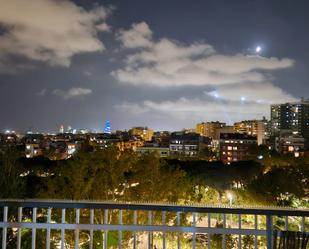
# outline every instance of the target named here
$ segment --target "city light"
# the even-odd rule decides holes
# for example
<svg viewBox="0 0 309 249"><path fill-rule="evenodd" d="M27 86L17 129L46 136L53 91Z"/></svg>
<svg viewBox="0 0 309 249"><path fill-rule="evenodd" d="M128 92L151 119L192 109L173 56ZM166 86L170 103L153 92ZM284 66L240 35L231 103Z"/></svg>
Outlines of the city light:
<svg viewBox="0 0 309 249"><path fill-rule="evenodd" d="M228 194L227 192L227 197L229 201L229 205L232 206L233 198L233 194L229 192Z"/></svg>

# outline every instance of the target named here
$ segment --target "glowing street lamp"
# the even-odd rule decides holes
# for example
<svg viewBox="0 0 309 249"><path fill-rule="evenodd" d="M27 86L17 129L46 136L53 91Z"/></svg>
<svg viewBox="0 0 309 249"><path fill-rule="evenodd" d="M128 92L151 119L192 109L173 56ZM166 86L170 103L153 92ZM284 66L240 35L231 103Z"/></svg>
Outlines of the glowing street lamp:
<svg viewBox="0 0 309 249"><path fill-rule="evenodd" d="M229 194L228 192L227 197L229 201L229 205L232 206L233 196L230 192Z"/></svg>

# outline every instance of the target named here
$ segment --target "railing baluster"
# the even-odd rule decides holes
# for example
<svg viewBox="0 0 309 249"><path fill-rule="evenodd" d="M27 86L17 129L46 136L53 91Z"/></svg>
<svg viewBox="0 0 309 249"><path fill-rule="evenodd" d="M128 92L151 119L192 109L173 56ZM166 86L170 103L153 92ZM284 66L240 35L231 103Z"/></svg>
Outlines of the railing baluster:
<svg viewBox="0 0 309 249"><path fill-rule="evenodd" d="M180 243L180 235L178 231L177 236L177 248L180 249L181 248ZM180 226L180 212L177 212L177 226Z"/></svg>
<svg viewBox="0 0 309 249"><path fill-rule="evenodd" d="M61 249L64 249L65 241L65 229L63 228L61 228ZM61 224L62 222L61 226L63 226L65 223L66 209L63 208L61 211Z"/></svg>
<svg viewBox="0 0 309 249"><path fill-rule="evenodd" d="M209 229L211 226L211 213L208 212L207 215L207 225ZM207 235L207 248L210 249L211 241L211 236L209 232Z"/></svg>
<svg viewBox="0 0 309 249"><path fill-rule="evenodd" d="M21 228L18 228L17 235L17 249L21 249ZM18 222L21 223L22 221L22 207L18 207Z"/></svg>
<svg viewBox="0 0 309 249"><path fill-rule="evenodd" d="M305 217L303 217L305 216L301 217L301 232L305 232Z"/></svg>
<svg viewBox="0 0 309 249"><path fill-rule="evenodd" d="M91 229L90 232L90 238L89 245L89 249L93 249L93 229ZM94 224L94 209L90 209L90 224Z"/></svg>
<svg viewBox="0 0 309 249"><path fill-rule="evenodd" d="M197 233L193 232L192 241L192 248L195 249L196 247L196 234ZM194 211L193 216L193 227L196 227L196 214Z"/></svg>
<svg viewBox="0 0 309 249"><path fill-rule="evenodd" d="M254 228L257 232L258 228L258 216L256 215L254 215ZM257 249L258 248L257 245L257 241L258 243L257 239L257 235L255 233L254 238L254 248Z"/></svg>
<svg viewBox="0 0 309 249"><path fill-rule="evenodd" d="M222 245L223 249L226 249L226 238L225 234L223 234L222 239ZM227 214L223 213L223 228L226 228L226 215Z"/></svg>
<svg viewBox="0 0 309 249"><path fill-rule="evenodd" d="M148 249L151 249L152 247L152 232L148 232ZM149 209L148 214L148 225L150 226L152 223L152 213Z"/></svg>
<svg viewBox="0 0 309 249"><path fill-rule="evenodd" d="M75 239L74 248L77 249L79 248L79 229L77 228L75 230ZM80 210L78 207L76 210L76 226L78 226L78 225L80 221Z"/></svg>
<svg viewBox="0 0 309 249"><path fill-rule="evenodd" d="M241 234L239 234L238 239L238 248L241 249L242 245L242 238ZM241 229L241 214L238 214L238 228Z"/></svg>
<svg viewBox="0 0 309 249"><path fill-rule="evenodd" d="M2 232L2 249L6 249L7 239L7 228L5 227L1 228L3 229ZM8 208L6 205L3 210L3 222L6 223L8 222Z"/></svg>
<svg viewBox="0 0 309 249"><path fill-rule="evenodd" d="M122 231L119 230L118 233L118 248L121 249L122 243ZM119 216L118 219L119 217L119 222L118 222L120 226L122 223L122 211L120 208L119 212Z"/></svg>
<svg viewBox="0 0 309 249"><path fill-rule="evenodd" d="M32 228L32 244L31 248L34 249L35 249L36 245L36 228ZM35 207L31 210L33 211L32 218L32 222L35 227L37 216L37 208Z"/></svg>
<svg viewBox="0 0 309 249"><path fill-rule="evenodd" d="M267 249L272 249L272 243L273 231L272 216L270 215L266 215L266 228L267 244Z"/></svg>
<svg viewBox="0 0 309 249"><path fill-rule="evenodd" d="M285 216L285 229L287 232L288 228L288 216Z"/></svg>
<svg viewBox="0 0 309 249"><path fill-rule="evenodd" d="M133 223L136 227L137 223L137 210L134 210L133 217ZM134 235L133 242L133 249L134 249L138 248L136 247L137 243L136 239L137 239L136 235L136 231L134 229L134 233L133 237Z"/></svg>
<svg viewBox="0 0 309 249"><path fill-rule="evenodd" d="M47 228L46 235L46 249L50 249L50 235L51 231L50 228ZM47 223L50 224L51 222L51 208L49 207L47 211Z"/></svg>
<svg viewBox="0 0 309 249"><path fill-rule="evenodd" d="M162 225L165 226L166 224L166 211L163 211L162 214ZM163 249L166 249L166 235L164 231L163 233L163 242L162 240L163 245Z"/></svg>
<svg viewBox="0 0 309 249"><path fill-rule="evenodd" d="M107 249L108 232L108 230L105 230L104 233L104 240L103 244L104 242L104 247L102 248ZM104 224L108 224L108 209L105 209L104 212Z"/></svg>

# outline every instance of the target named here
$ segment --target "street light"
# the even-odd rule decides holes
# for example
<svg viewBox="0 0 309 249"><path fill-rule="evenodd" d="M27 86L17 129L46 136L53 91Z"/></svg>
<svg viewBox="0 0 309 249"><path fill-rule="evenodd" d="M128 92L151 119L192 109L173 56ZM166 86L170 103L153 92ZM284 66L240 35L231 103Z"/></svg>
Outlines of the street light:
<svg viewBox="0 0 309 249"><path fill-rule="evenodd" d="M232 206L233 197L232 193L228 193L227 196L227 197L229 201L229 205Z"/></svg>

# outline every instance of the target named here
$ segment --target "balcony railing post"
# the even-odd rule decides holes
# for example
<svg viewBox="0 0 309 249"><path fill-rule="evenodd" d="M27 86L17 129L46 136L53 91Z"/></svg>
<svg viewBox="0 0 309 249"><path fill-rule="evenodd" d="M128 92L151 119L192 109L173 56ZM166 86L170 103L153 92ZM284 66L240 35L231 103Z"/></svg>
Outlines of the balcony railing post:
<svg viewBox="0 0 309 249"><path fill-rule="evenodd" d="M21 231L21 228L18 228L17 237L17 249L21 249L21 233L22 235ZM22 221L22 207L18 207L18 222L21 223Z"/></svg>
<svg viewBox="0 0 309 249"><path fill-rule="evenodd" d="M46 234L47 232L46 239L46 249L50 249L50 238L51 232L50 228L47 228ZM47 211L47 223L50 224L51 222L51 208L49 207Z"/></svg>
<svg viewBox="0 0 309 249"><path fill-rule="evenodd" d="M65 230L63 227L61 230L61 249L64 249L65 239ZM61 222L63 226L65 223L66 209L63 208L61 212Z"/></svg>
<svg viewBox="0 0 309 249"><path fill-rule="evenodd" d="M6 249L6 247L7 241L6 243L7 237L7 228L5 227L3 227L2 236L2 249ZM3 210L3 221L4 223L8 222L8 208L6 205Z"/></svg>
<svg viewBox="0 0 309 249"><path fill-rule="evenodd" d="M301 232L305 232L305 217L303 217L305 216L301 217Z"/></svg>
<svg viewBox="0 0 309 249"><path fill-rule="evenodd" d="M78 226L75 230L75 240L74 247L75 249L79 249L79 231ZM76 225L77 227L80 221L80 210L78 207L76 210Z"/></svg>
<svg viewBox="0 0 309 249"><path fill-rule="evenodd" d="M196 233L194 232L192 236L192 248L195 249L196 247ZM193 227L196 227L196 214L194 211L193 216Z"/></svg>
<svg viewBox="0 0 309 249"><path fill-rule="evenodd" d="M166 224L166 211L163 211L162 214L162 225L165 226ZM163 244L163 249L166 249L166 234L163 230L163 238L162 242Z"/></svg>
<svg viewBox="0 0 309 249"><path fill-rule="evenodd" d="M211 236L209 232L207 235L207 248L210 249L211 243ZM211 213L207 213L207 218L208 228L212 227L211 226Z"/></svg>
<svg viewBox="0 0 309 249"><path fill-rule="evenodd" d="M226 249L226 238L225 234L223 234L222 239L222 248L225 249ZM223 228L226 228L226 215L224 212L223 217Z"/></svg>
<svg viewBox="0 0 309 249"><path fill-rule="evenodd" d="M238 214L238 229L241 229L242 227L242 225L241 214ZM241 234L239 234L238 243L238 248L241 249L242 247L242 238Z"/></svg>
<svg viewBox="0 0 309 249"><path fill-rule="evenodd" d="M36 228L32 228L32 247L30 248L35 249L36 247ZM35 206L33 209L32 220L32 224L33 222L34 226L37 221L37 209Z"/></svg>
<svg viewBox="0 0 309 249"><path fill-rule="evenodd" d="M104 230L104 243L103 241L104 245L103 248L106 249L107 249L108 245L107 243L108 241L108 231L106 230ZM104 223L105 225L108 224L108 209L105 209L104 212Z"/></svg>
<svg viewBox="0 0 309 249"><path fill-rule="evenodd" d="M273 226L272 215L266 215L266 233L267 245L267 249L274 249L272 248L273 242Z"/></svg>
<svg viewBox="0 0 309 249"><path fill-rule="evenodd" d="M136 231L134 231L133 244L133 249L136 249L137 247L137 238ZM137 210L134 210L133 217L133 223L135 227L137 224Z"/></svg>
<svg viewBox="0 0 309 249"><path fill-rule="evenodd" d="M90 232L90 238L89 245L89 249L93 249L93 229L91 229ZM90 209L90 224L94 224L94 209Z"/></svg>
<svg viewBox="0 0 309 249"><path fill-rule="evenodd" d="M258 216L256 215L254 215L254 226L255 230L258 230ZM258 243L257 236L258 235L254 235L254 248L257 249L258 248L257 245L258 244L257 241Z"/></svg>
<svg viewBox="0 0 309 249"><path fill-rule="evenodd" d="M148 249L152 249L152 234L153 236L152 232L148 232ZM152 222L152 211L148 211L148 225L151 226Z"/></svg>
<svg viewBox="0 0 309 249"><path fill-rule="evenodd" d="M122 231L118 231L118 248L121 249L122 245ZM122 223L122 211L120 208L119 212L119 216L118 219L119 217L119 222L118 222L120 226Z"/></svg>
<svg viewBox="0 0 309 249"><path fill-rule="evenodd" d="M177 248L180 249L181 248L180 243L180 235L178 231L177 236ZM180 226L180 212L177 212L177 226Z"/></svg>

